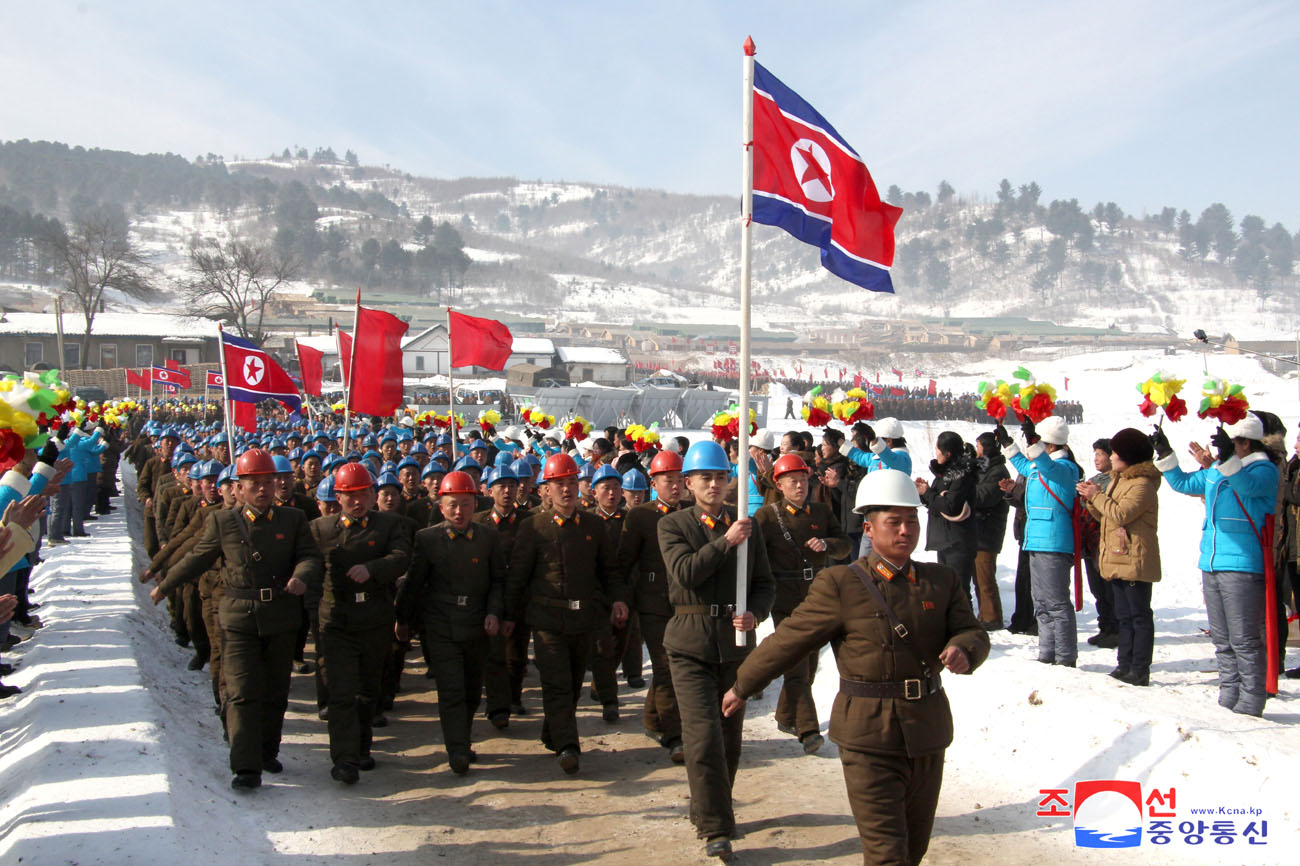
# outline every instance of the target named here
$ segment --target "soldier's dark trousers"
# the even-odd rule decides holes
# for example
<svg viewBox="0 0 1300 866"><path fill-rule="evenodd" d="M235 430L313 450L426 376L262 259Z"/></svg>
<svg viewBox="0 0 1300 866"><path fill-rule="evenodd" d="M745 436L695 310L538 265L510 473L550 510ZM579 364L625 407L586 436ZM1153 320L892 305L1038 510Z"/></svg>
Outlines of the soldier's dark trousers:
<svg viewBox="0 0 1300 866"><path fill-rule="evenodd" d="M401 676L404 670L406 656L412 646L410 641L399 641L394 638L390 643L389 652L385 662L379 706L380 712L392 709L396 695L399 689Z"/></svg>
<svg viewBox="0 0 1300 866"><path fill-rule="evenodd" d="M204 587L205 580L200 580L200 596L202 613L209 644L208 659L215 707L224 719L225 714L226 694L223 676L223 633L220 626L218 612L220 601L220 594L212 596L213 589Z"/></svg>
<svg viewBox="0 0 1300 866"><path fill-rule="evenodd" d="M438 697L439 719L447 754L467 753L470 747L472 720L482 695L483 675L483 661L487 653L487 638L486 636L463 641L452 641L429 637L429 651L433 661Z"/></svg>
<svg viewBox="0 0 1300 866"><path fill-rule="evenodd" d="M557 752L569 747L580 747L576 716L577 703L586 674L591 632L568 634L535 630L533 635L535 656L542 689L544 719L541 740L547 748Z"/></svg>
<svg viewBox="0 0 1300 866"><path fill-rule="evenodd" d="M153 511L150 507L149 509L144 509L143 534L143 543L147 557L151 559L155 556L160 548L156 526L156 521ZM56 527L51 532L51 538L62 538L63 536L59 534Z"/></svg>
<svg viewBox="0 0 1300 866"><path fill-rule="evenodd" d="M682 728L668 655L663 646L664 634L669 618L650 614L641 614L640 619L641 629L650 657L652 672L652 680L647 691L643 720L645 727L652 732L659 734L666 745L681 740Z"/></svg>
<svg viewBox="0 0 1300 866"><path fill-rule="evenodd" d="M369 754L372 738L371 720L376 711L384 662L389 650L393 628L391 624L373 628L353 630L334 627L327 624L320 628L321 649L329 669L329 710L328 727L331 761L357 765L361 758Z"/></svg>
<svg viewBox="0 0 1300 866"><path fill-rule="evenodd" d="M191 640L185 614L185 602L183 589L177 589L168 594L167 598L171 628L178 639L185 642Z"/></svg>
<svg viewBox="0 0 1300 866"><path fill-rule="evenodd" d="M622 673L625 680L629 680L642 675L644 659L642 649L643 639L641 631L639 615L636 611L631 611L627 627L627 634L626 645L621 658Z"/></svg>
<svg viewBox="0 0 1300 866"><path fill-rule="evenodd" d="M181 602L182 614L187 632L190 637L196 654L205 661L210 660L210 642L204 617L199 588L196 583L191 582L184 585L179 591Z"/></svg>
<svg viewBox="0 0 1300 866"><path fill-rule="evenodd" d="M735 834L735 822L731 795L741 753L744 709L727 719L721 715L721 698L734 684L739 662L708 662L671 652L669 658L681 720L686 769L690 794L690 818L701 838Z"/></svg>
<svg viewBox="0 0 1300 866"><path fill-rule="evenodd" d="M293 653L296 637L295 630L261 637L258 633L225 629L223 648L223 668L227 691L227 728L230 744L230 768L235 773L261 773L262 760L278 756L285 711L287 707Z"/></svg>
<svg viewBox="0 0 1300 866"><path fill-rule="evenodd" d="M944 752L913 759L904 754L876 754L841 749L840 754L848 796L863 848L863 863L872 866L914 866L921 862L928 846L942 781Z"/></svg>
<svg viewBox="0 0 1300 866"><path fill-rule="evenodd" d="M319 611L317 605L308 605L305 617L315 653L315 671L313 675L318 711L329 705L329 687L326 661L322 648L319 624Z"/></svg>
<svg viewBox="0 0 1300 866"><path fill-rule="evenodd" d="M784 673L783 682L774 715L778 724L792 727L799 737L819 731L820 726L812 691L812 687L818 664L819 648L797 662ZM773 613L774 625L778 626L789 615L784 613Z"/></svg>
<svg viewBox="0 0 1300 866"><path fill-rule="evenodd" d="M591 655L592 686L604 706L619 707L617 668L627 647L630 629L627 625L620 629L616 629L609 623L605 623L593 636Z"/></svg>
<svg viewBox="0 0 1300 866"><path fill-rule="evenodd" d="M528 647L531 631L525 622L517 622L511 637L507 638L499 634L488 639L488 649L484 675L486 694L486 715L490 716L500 713L508 713L512 704L522 704L522 686L527 667Z"/></svg>

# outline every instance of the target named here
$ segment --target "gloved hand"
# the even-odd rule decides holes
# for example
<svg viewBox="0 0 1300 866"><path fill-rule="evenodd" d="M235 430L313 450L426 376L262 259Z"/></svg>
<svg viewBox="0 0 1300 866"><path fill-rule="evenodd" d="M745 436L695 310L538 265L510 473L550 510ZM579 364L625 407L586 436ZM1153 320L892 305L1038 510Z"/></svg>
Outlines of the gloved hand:
<svg viewBox="0 0 1300 866"><path fill-rule="evenodd" d="M1156 426L1152 434L1150 434L1149 439L1153 447L1158 458L1162 459L1173 453L1172 447L1161 427Z"/></svg>
<svg viewBox="0 0 1300 866"><path fill-rule="evenodd" d="M1031 446L1037 443L1040 437L1036 433L1034 422L1030 418L1025 418L1021 425L1021 430L1025 438L1026 444Z"/></svg>
<svg viewBox="0 0 1300 866"><path fill-rule="evenodd" d="M1217 461L1221 463L1234 456L1235 450L1232 439L1221 424L1210 439L1211 445L1215 447Z"/></svg>
<svg viewBox="0 0 1300 866"><path fill-rule="evenodd" d="M63 422L60 427L57 434L57 438L61 441L66 441L72 430L72 424L69 422Z"/></svg>
<svg viewBox="0 0 1300 866"><path fill-rule="evenodd" d="M998 443L1000 447L1005 448L1013 445L1013 439L1002 423L998 423L995 428L994 433L995 439Z"/></svg>
<svg viewBox="0 0 1300 866"><path fill-rule="evenodd" d="M52 466L57 462L59 453L59 448L52 436L42 448L37 458L38 462Z"/></svg>

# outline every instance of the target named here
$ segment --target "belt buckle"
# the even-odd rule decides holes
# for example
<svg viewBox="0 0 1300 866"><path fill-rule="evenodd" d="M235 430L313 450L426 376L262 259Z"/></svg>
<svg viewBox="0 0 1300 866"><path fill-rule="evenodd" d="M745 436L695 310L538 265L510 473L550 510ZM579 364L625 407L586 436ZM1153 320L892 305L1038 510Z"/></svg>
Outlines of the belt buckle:
<svg viewBox="0 0 1300 866"><path fill-rule="evenodd" d="M905 625L900 621L895 625L893 629L900 639L905 639L909 636L909 632Z"/></svg>
<svg viewBox="0 0 1300 866"><path fill-rule="evenodd" d="M273 588L260 588L258 600L261 602L270 603L273 599Z"/></svg>
<svg viewBox="0 0 1300 866"><path fill-rule="evenodd" d="M355 603L362 603L368 600L368 594L365 592L357 592L354 596Z"/></svg>
<svg viewBox="0 0 1300 866"><path fill-rule="evenodd" d="M918 700L923 697L922 682L920 679L907 679L903 681L904 689L904 699L911 701Z"/></svg>
<svg viewBox="0 0 1300 866"><path fill-rule="evenodd" d="M814 568L809 567L802 569L803 580L808 581L812 581L814 578Z"/></svg>
<svg viewBox="0 0 1300 866"><path fill-rule="evenodd" d="M456 605L459 607L468 607L468 595L461 595L456 597Z"/></svg>
<svg viewBox="0 0 1300 866"><path fill-rule="evenodd" d="M581 610L581 600L568 600L568 609L572 611L576 611Z"/></svg>
<svg viewBox="0 0 1300 866"><path fill-rule="evenodd" d="M648 582L653 582L655 578L655 572L651 571L647 573Z"/></svg>
<svg viewBox="0 0 1300 866"><path fill-rule="evenodd" d="M720 606L716 604L710 605L710 609L709 616L716 618L720 615Z"/></svg>

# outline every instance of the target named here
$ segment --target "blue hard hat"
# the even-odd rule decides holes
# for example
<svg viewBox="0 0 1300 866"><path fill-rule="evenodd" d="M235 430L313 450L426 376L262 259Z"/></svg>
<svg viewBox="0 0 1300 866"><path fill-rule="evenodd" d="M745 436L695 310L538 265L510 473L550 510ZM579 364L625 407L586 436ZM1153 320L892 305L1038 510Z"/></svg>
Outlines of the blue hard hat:
<svg viewBox="0 0 1300 866"><path fill-rule="evenodd" d="M188 441L182 441L178 446L178 450L182 452L189 453L193 453L193 447Z"/></svg>
<svg viewBox="0 0 1300 866"><path fill-rule="evenodd" d="M453 440L449 434L443 433L438 436L436 440L436 446L451 445Z"/></svg>
<svg viewBox="0 0 1300 866"><path fill-rule="evenodd" d="M482 468L474 459L468 456L465 456L458 459L454 466L454 471L461 471L472 470L481 472Z"/></svg>
<svg viewBox="0 0 1300 866"><path fill-rule="evenodd" d="M188 478L193 481L197 481L203 477L203 470L205 465L205 461L195 461L191 464L188 476Z"/></svg>
<svg viewBox="0 0 1300 866"><path fill-rule="evenodd" d="M542 462L540 457L534 453L530 452L523 458L528 462L530 466L540 470Z"/></svg>
<svg viewBox="0 0 1300 866"><path fill-rule="evenodd" d="M411 451L411 455L418 454L422 454L427 456L429 453L423 442L417 442L413 447Z"/></svg>
<svg viewBox="0 0 1300 866"><path fill-rule="evenodd" d="M217 433L211 436L208 443L211 446L215 446L224 444L228 444L228 436L223 432L221 433Z"/></svg>
<svg viewBox="0 0 1300 866"><path fill-rule="evenodd" d="M200 463L202 475L199 477L220 477L220 474L224 471L225 467L221 462L214 459Z"/></svg>
<svg viewBox="0 0 1300 866"><path fill-rule="evenodd" d="M591 480L595 472L593 465L590 463L585 463L578 469L578 480Z"/></svg>
<svg viewBox="0 0 1300 866"><path fill-rule="evenodd" d="M449 468L452 461L450 457L443 452L440 451L435 453L431 457L431 461L441 463L445 468Z"/></svg>
<svg viewBox="0 0 1300 866"><path fill-rule="evenodd" d="M621 487L622 481L622 476L611 466L607 465L603 465L592 474L591 481L593 486L603 481L612 480L617 481Z"/></svg>
<svg viewBox="0 0 1300 866"><path fill-rule="evenodd" d="M406 457L397 463L396 468L398 472L405 468L414 468L419 472L420 466L419 462L411 457Z"/></svg>
<svg viewBox="0 0 1300 866"><path fill-rule="evenodd" d="M359 462L362 460L362 456L360 452L354 450L347 453L346 458L345 457L346 462Z"/></svg>
<svg viewBox="0 0 1300 866"><path fill-rule="evenodd" d="M382 461L382 456L376 451L372 450L368 450L361 457L362 460L368 460L373 459L377 461Z"/></svg>
<svg viewBox="0 0 1300 866"><path fill-rule="evenodd" d="M398 432L397 436L399 444L402 442L414 440L414 433L408 428L403 428Z"/></svg>
<svg viewBox="0 0 1300 866"><path fill-rule="evenodd" d="M287 456L290 461L297 460L301 461L303 457L303 449L296 447L288 451Z"/></svg>
<svg viewBox="0 0 1300 866"><path fill-rule="evenodd" d="M316 492L316 497L318 501L327 502L336 502L337 500L334 491L334 483L333 474L327 476L317 485Z"/></svg>
<svg viewBox="0 0 1300 866"><path fill-rule="evenodd" d="M317 433L312 437L312 441L319 441L328 442L332 441L332 437L328 434L323 431Z"/></svg>
<svg viewBox="0 0 1300 866"><path fill-rule="evenodd" d="M488 450L488 445L484 440L475 438L471 443L469 447L469 451L480 450Z"/></svg>
<svg viewBox="0 0 1300 866"><path fill-rule="evenodd" d="M395 434L390 432L385 434L379 441L379 445L383 445L385 443L390 441L397 445L398 440Z"/></svg>
<svg viewBox="0 0 1300 866"><path fill-rule="evenodd" d="M630 469L622 477L622 486L624 490L638 492L645 492L649 490L649 486L645 475L641 472L635 469Z"/></svg>
<svg viewBox="0 0 1300 866"><path fill-rule="evenodd" d="M282 455L273 455L273 462L276 470L276 474L292 474L293 468L288 458Z"/></svg>
<svg viewBox="0 0 1300 866"><path fill-rule="evenodd" d="M721 445L711 440L700 440L691 445L683 461L682 474L688 474L701 471L723 471L730 472L732 465Z"/></svg>
<svg viewBox="0 0 1300 866"><path fill-rule="evenodd" d="M389 472L383 472L378 476L377 487L381 488L386 486L401 487L401 483L396 474Z"/></svg>
<svg viewBox="0 0 1300 866"><path fill-rule="evenodd" d="M489 467L485 472L482 479L485 486L489 488L495 483L511 481L519 481L518 477L510 466L506 465Z"/></svg>
<svg viewBox="0 0 1300 866"><path fill-rule="evenodd" d="M347 461L336 454L328 454L322 461L322 470L327 473L331 473L336 466Z"/></svg>
<svg viewBox="0 0 1300 866"><path fill-rule="evenodd" d="M447 468L441 461L431 460L426 466L421 473L421 479L427 478L435 474L446 474Z"/></svg>
<svg viewBox="0 0 1300 866"><path fill-rule="evenodd" d="M494 460L494 464L498 466L511 466L514 461L513 456L507 451L502 450L498 452Z"/></svg>
<svg viewBox="0 0 1300 866"><path fill-rule="evenodd" d="M389 473L396 475L398 468L396 461L384 461L381 465L380 470L380 474Z"/></svg>
<svg viewBox="0 0 1300 866"><path fill-rule="evenodd" d="M321 461L324 459L324 455L319 451L313 448L308 450L303 451L299 462L304 462L310 459L315 459Z"/></svg>
<svg viewBox="0 0 1300 866"><path fill-rule="evenodd" d="M518 479L522 480L533 475L534 471L532 465L525 459L521 458L511 462L511 468Z"/></svg>
<svg viewBox="0 0 1300 866"><path fill-rule="evenodd" d="M234 482L236 478L233 465L231 466L227 466L222 469L218 477L218 485L228 482Z"/></svg>
<svg viewBox="0 0 1300 866"><path fill-rule="evenodd" d="M172 465L173 469L177 469L187 465L197 462L197 458L190 452L178 451L173 458Z"/></svg>
<svg viewBox="0 0 1300 866"><path fill-rule="evenodd" d="M380 445L377 438L373 433L366 436L363 441L363 447L370 448L376 448Z"/></svg>

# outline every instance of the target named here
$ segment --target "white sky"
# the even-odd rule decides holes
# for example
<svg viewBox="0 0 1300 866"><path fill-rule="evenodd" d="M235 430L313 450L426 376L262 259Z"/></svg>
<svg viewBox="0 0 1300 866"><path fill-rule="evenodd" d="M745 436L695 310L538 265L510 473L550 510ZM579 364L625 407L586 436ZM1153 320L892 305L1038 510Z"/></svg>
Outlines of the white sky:
<svg viewBox="0 0 1300 866"><path fill-rule="evenodd" d="M1004 175L1017 184L1036 179L1049 199L1115 200L1130 212L1152 211L1168 204L1198 212L1213 201L1300 229L1299 172L1293 150L1300 133L1294 85L1300 80L1300 4L1270 2L1066 2L586 3L554 2L293 3L12 0L0 5L1 139L31 138L137 151L260 157L293 145L357 150L363 160L434 176L495 175L602 182L701 193L738 194L741 43L752 32L763 63L822 112L866 160L880 188L933 189L944 178L963 193L989 196Z"/></svg>

